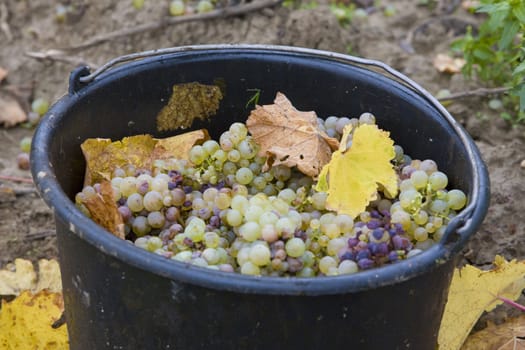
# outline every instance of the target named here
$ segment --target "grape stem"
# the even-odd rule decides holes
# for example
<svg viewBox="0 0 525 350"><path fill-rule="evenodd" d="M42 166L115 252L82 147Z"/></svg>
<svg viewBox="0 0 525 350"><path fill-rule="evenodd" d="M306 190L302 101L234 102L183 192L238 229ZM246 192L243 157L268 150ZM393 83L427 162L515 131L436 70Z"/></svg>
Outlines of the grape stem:
<svg viewBox="0 0 525 350"><path fill-rule="evenodd" d="M438 99L440 102L445 101L460 99L465 97L482 96L502 94L507 92L513 88L510 87L499 87L495 88L480 88L473 90L466 91L452 94L442 97Z"/></svg>
<svg viewBox="0 0 525 350"><path fill-rule="evenodd" d="M118 38L124 37L146 32L160 29L168 26L197 21L211 20L213 19L233 17L261 10L265 8L272 7L280 4L283 0L261 0L252 2L218 9L208 12L188 15L173 17L168 17L159 21L149 22L130 28L121 29L111 32L95 36L83 43L75 46L65 47L55 51L62 51L76 52L84 50Z"/></svg>

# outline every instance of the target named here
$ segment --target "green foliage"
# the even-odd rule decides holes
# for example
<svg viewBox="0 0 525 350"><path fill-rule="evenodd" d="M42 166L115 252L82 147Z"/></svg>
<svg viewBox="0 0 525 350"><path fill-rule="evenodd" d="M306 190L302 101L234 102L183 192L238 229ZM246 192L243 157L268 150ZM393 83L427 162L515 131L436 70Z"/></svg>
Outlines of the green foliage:
<svg viewBox="0 0 525 350"><path fill-rule="evenodd" d="M332 12L337 18L340 24L344 26L349 24L352 20L356 7L353 3L347 5L343 3L336 1L334 1L330 6L330 8Z"/></svg>
<svg viewBox="0 0 525 350"><path fill-rule="evenodd" d="M304 2L300 0L284 0L282 4L284 5L282 6L292 9L314 9L318 7L318 3L314 0L312 0L308 2Z"/></svg>
<svg viewBox="0 0 525 350"><path fill-rule="evenodd" d="M483 81L496 85L510 87L510 94L503 101L507 107L515 110L516 116L512 118L514 122L521 122L525 120L525 1L521 0L481 0L475 12L487 14L487 18L481 25L477 34L473 34L471 27L464 37L456 41L452 45L453 50L463 53L466 63L462 72L469 77L476 76ZM507 113L504 118L509 118Z"/></svg>

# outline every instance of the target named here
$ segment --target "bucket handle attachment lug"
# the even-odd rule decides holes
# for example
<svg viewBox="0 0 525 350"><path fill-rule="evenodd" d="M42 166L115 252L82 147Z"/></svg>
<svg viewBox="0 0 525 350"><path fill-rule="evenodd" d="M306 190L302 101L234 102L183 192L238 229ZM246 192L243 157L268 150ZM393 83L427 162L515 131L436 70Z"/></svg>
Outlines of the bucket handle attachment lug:
<svg viewBox="0 0 525 350"><path fill-rule="evenodd" d="M82 66L74 69L71 73L69 79L69 87L68 91L70 95L72 95L78 93L80 89L86 85L82 80L83 77L90 75L90 68L87 66Z"/></svg>

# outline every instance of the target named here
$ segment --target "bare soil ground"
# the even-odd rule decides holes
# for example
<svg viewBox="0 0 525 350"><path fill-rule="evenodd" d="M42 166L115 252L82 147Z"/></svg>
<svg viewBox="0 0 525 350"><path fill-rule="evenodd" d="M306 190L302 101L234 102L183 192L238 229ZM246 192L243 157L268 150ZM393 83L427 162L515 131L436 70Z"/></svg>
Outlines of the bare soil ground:
<svg viewBox="0 0 525 350"><path fill-rule="evenodd" d="M132 28L140 24L162 20L167 12L168 1L146 1L143 9L135 10L129 1L74 1L76 11L62 24L55 20L56 7L61 2L49 0L17 1L8 0L0 6L0 66L10 71L6 83L12 86L32 86L31 93L27 95L27 103L34 96L54 101L66 92L69 72L80 62L100 65L119 55L150 49L191 44L218 43L250 43L292 45L352 54L385 62L404 73L435 95L441 89L459 92L479 87L476 82L465 80L460 74L452 75L440 73L431 65L436 54L448 52L450 41L462 34L468 24L476 24L480 20L455 5L457 1L438 1L437 7L419 6L412 0L382 0L380 6L392 6L395 10L394 16L386 16L380 7L365 18L355 18L349 26L343 28L330 11L325 1L317 1L321 4L315 9L291 9L276 7L232 18L187 23L119 38L90 48L70 52L66 62L51 60L37 60L26 55L30 51L42 51L82 44L94 36L125 28ZM447 108L472 136L480 149L490 171L492 200L489 212L481 228L463 252L463 261L480 266L489 265L497 253L508 259L525 259L525 168L519 165L525 158L525 127L513 126L499 117L500 111L489 109L488 104L489 97L477 97L453 101ZM0 192L0 268L18 256L33 259L57 257L52 213L32 190L32 185L0 180L5 189ZM18 144L22 137L32 134L32 130L18 128L0 130L0 175L30 176L29 172L17 169L15 157L19 153ZM488 317L500 323L509 315L507 308L500 308ZM5 187L15 189L15 194L8 192Z"/></svg>

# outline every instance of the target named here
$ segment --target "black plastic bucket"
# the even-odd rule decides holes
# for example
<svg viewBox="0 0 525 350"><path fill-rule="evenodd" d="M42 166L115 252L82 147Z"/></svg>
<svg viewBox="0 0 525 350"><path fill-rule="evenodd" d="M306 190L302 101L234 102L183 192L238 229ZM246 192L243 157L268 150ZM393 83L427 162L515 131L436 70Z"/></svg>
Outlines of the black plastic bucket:
<svg viewBox="0 0 525 350"><path fill-rule="evenodd" d="M78 69L71 76L69 93L56 103L41 122L34 136L31 158L33 176L42 196L55 213L67 322L72 349L419 349L434 349L457 253L482 222L489 203L489 182L486 169L473 142L461 127L430 95L409 79L381 63L333 53L288 47L215 45L168 49L118 58L90 76L88 69ZM450 184L467 192L471 203L450 225L442 241L420 255L391 265L346 276L310 278L283 278L257 277L213 271L169 260L135 247L113 236L84 216L70 199L81 189L85 165L79 145L88 137L118 138L146 132L157 137L168 136L157 132L155 116L167 102L174 84L194 81L209 84L219 80L224 83L225 95L217 115L208 122L200 122L195 128L206 127L215 138L234 121L245 120L248 114L245 105L256 89L261 89L260 104L271 103L277 91L285 93L299 110L314 110L320 115L357 115L368 110L376 115L380 126L414 158L433 158L449 176ZM118 67L113 65L135 59Z"/></svg>

